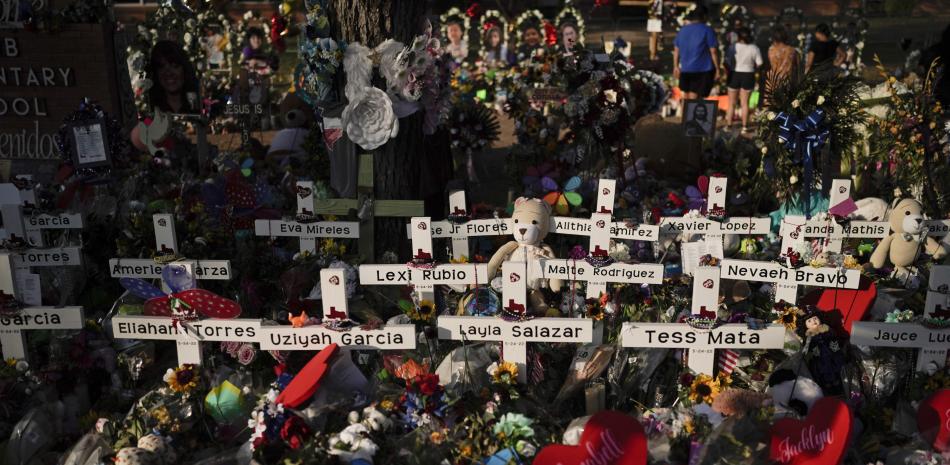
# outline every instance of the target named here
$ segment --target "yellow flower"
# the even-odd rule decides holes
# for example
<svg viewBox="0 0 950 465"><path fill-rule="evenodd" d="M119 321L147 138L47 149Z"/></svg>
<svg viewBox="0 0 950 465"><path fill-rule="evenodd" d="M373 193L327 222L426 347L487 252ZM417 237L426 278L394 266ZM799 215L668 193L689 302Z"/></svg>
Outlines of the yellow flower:
<svg viewBox="0 0 950 465"><path fill-rule="evenodd" d="M164 377L164 380L173 391L181 393L186 393L198 387L199 377L197 371L197 366L193 364L185 364L174 369L169 368Z"/></svg>
<svg viewBox="0 0 950 465"><path fill-rule="evenodd" d="M445 438L444 434L438 431L433 431L430 435L430 440L435 444L441 444Z"/></svg>
<svg viewBox="0 0 950 465"><path fill-rule="evenodd" d="M457 264L466 264L470 262L469 260L470 260L468 256L462 255L460 258L456 259L457 258L452 258L450 259L450 263Z"/></svg>
<svg viewBox="0 0 950 465"><path fill-rule="evenodd" d="M845 255L843 262L843 267L849 269L861 269L861 265L855 257L851 255Z"/></svg>
<svg viewBox="0 0 950 465"><path fill-rule="evenodd" d="M684 431L688 434L692 434L694 430L694 426L692 422L692 420L686 420L683 425Z"/></svg>
<svg viewBox="0 0 950 465"><path fill-rule="evenodd" d="M778 319L774 320L773 323L783 325L789 330L795 331L797 324L797 318L801 313L800 309L795 306L787 306L781 313Z"/></svg>
<svg viewBox="0 0 950 465"><path fill-rule="evenodd" d="M416 308L416 312L419 320L429 320L435 316L436 311L434 302L429 300L420 300L418 307Z"/></svg>
<svg viewBox="0 0 950 465"><path fill-rule="evenodd" d="M394 405L393 401L387 399L380 402L380 408L387 411L393 409Z"/></svg>
<svg viewBox="0 0 950 465"><path fill-rule="evenodd" d="M6 362L7 366L11 367L15 366L17 362L16 358L11 357L11 358L6 359Z"/></svg>
<svg viewBox="0 0 950 465"><path fill-rule="evenodd" d="M710 404L720 392L720 386L718 381L713 379L711 376L704 374L700 374L694 379L690 389L689 399L695 403L700 403L704 402Z"/></svg>
<svg viewBox="0 0 950 465"><path fill-rule="evenodd" d="M463 444L459 449L459 455L463 457L471 457L473 454L473 450L471 445L469 444Z"/></svg>
<svg viewBox="0 0 950 465"><path fill-rule="evenodd" d="M518 367L515 363L507 361L501 361L492 373L492 378L495 383L512 383L517 379L518 373Z"/></svg>

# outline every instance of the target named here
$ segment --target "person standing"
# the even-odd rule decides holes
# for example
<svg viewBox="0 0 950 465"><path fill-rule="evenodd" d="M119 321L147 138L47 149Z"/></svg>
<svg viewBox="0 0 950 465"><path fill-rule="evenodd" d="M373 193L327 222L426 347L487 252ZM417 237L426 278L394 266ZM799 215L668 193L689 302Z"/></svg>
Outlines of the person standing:
<svg viewBox="0 0 950 465"><path fill-rule="evenodd" d="M755 71L764 64L760 49L752 41L751 31L744 27L737 30L738 40L734 46L735 66L727 84L729 101L730 102L727 113L727 125L731 125L737 104L737 98L741 104L742 113L741 117L743 133L747 132L747 127L750 109L749 100L755 85Z"/></svg>
<svg viewBox="0 0 950 465"><path fill-rule="evenodd" d="M813 69L822 65L829 64L837 66L844 62L846 56L839 46L839 43L831 38L831 32L829 27L826 23L822 23L816 26L813 41L809 47L806 59L805 72L808 73Z"/></svg>
<svg viewBox="0 0 950 465"><path fill-rule="evenodd" d="M674 40L674 50L673 55L674 65L673 76L679 80L679 86L686 99L704 98L708 96L714 84L718 79L719 67L718 44L715 32L705 22L705 10L699 6L687 15L686 22Z"/></svg>
<svg viewBox="0 0 950 465"><path fill-rule="evenodd" d="M768 80L774 82L780 82L787 79L794 79L797 75L799 68L799 55L796 49L788 44L788 31L783 27L779 26L774 29L771 38L772 42L768 50L768 58L771 68L769 73Z"/></svg>

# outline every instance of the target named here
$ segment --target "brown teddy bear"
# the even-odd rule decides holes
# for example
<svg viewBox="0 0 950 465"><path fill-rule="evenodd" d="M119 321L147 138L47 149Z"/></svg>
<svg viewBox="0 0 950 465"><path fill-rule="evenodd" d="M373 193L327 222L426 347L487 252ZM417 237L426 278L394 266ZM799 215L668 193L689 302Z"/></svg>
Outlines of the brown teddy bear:
<svg viewBox="0 0 950 465"><path fill-rule="evenodd" d="M897 199L892 206L889 216L889 221L892 234L881 241L875 249L870 258L870 262L873 267L879 269L885 266L888 261L893 264L897 273L901 275L909 274L908 267L914 264L919 257L921 249L935 260L941 259L947 255L947 250L933 238L927 236L927 230L921 204L913 199Z"/></svg>
<svg viewBox="0 0 950 465"><path fill-rule="evenodd" d="M282 100L279 107L282 122L285 128L278 131L271 143L268 155L277 156L293 155L302 156L306 155L303 148L303 143L306 139L315 118L313 110L307 103L293 92L289 92Z"/></svg>
<svg viewBox="0 0 950 465"><path fill-rule="evenodd" d="M493 278L505 261L527 262L528 276L527 286L528 290L528 302L534 315L542 315L546 313L547 307L541 289L546 286L551 290L556 292L561 289L562 283L560 279L549 279L546 284L544 279L532 275L533 264L542 258L556 258L552 249L542 242L549 231L551 220L551 206L540 199L520 197L515 201L513 214L509 224L513 229L514 240L505 244L494 253L488 264L488 271L489 279Z"/></svg>

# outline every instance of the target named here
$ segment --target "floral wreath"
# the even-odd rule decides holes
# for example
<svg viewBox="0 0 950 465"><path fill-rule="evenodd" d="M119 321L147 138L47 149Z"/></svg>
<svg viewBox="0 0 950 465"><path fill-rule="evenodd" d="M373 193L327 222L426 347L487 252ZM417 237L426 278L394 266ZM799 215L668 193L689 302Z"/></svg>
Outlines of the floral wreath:
<svg viewBox="0 0 950 465"><path fill-rule="evenodd" d="M800 52L803 52L807 34L806 35L807 24L804 12L802 9L793 5L784 8L775 16L769 21L769 28L773 29L777 26L782 26L786 21L786 19L797 19L798 23L796 39L798 40L799 47L798 48Z"/></svg>
<svg viewBox="0 0 950 465"><path fill-rule="evenodd" d="M333 88L334 79L342 63L345 44L340 44L325 35L328 24L328 18L323 8L317 3L308 6L307 19L305 31L300 37L298 44L300 60L294 72L294 83L299 96L310 105L314 106L329 99Z"/></svg>
<svg viewBox="0 0 950 465"><path fill-rule="evenodd" d="M502 38L502 43L505 43L508 37L508 22L502 15L500 11L496 10L486 10L483 15L480 24L482 36L490 29L496 27L500 30Z"/></svg>
<svg viewBox="0 0 950 465"><path fill-rule="evenodd" d="M468 15L457 7L453 7L440 16L440 21L441 33L443 37L447 37L447 26L451 23L460 23L463 28L463 41L470 28L470 19Z"/></svg>
<svg viewBox="0 0 950 465"><path fill-rule="evenodd" d="M863 67L861 57L865 44L867 33L869 28L869 24L860 9L849 9L842 14L836 17L832 22L833 39L837 41L846 49L852 48L856 51L852 57L849 53L848 60L842 66L851 71L859 69ZM854 23L856 29L852 31L846 30L848 23ZM848 32L854 32L850 35Z"/></svg>
<svg viewBox="0 0 950 465"><path fill-rule="evenodd" d="M571 4L570 0L568 0L565 5L565 6L556 17L555 21L559 34L564 25L573 24L577 30L578 36L577 44L584 45L585 25L582 16L578 10Z"/></svg>
<svg viewBox="0 0 950 465"><path fill-rule="evenodd" d="M529 28L536 28L543 37L544 31L544 26L545 20L543 15L538 9L532 9L524 12L515 20L515 26L518 31L522 32ZM520 37L515 37L516 44L520 46Z"/></svg>
<svg viewBox="0 0 950 465"><path fill-rule="evenodd" d="M687 16L697 8L697 4L693 3L688 6L680 11L678 15L676 15L675 20L677 31L685 24Z"/></svg>
<svg viewBox="0 0 950 465"><path fill-rule="evenodd" d="M153 84L146 73L152 47L160 40L173 40L181 46L195 70L196 77L203 83L207 82L205 49L196 34L208 28L216 28L225 36L233 39L233 32L226 16L209 10L192 15L185 14L166 3L161 5L139 25L133 43L127 47L127 64L137 107L141 110L148 109L147 94ZM231 69L235 62L230 43L226 55L227 69ZM227 76L226 81L231 77Z"/></svg>

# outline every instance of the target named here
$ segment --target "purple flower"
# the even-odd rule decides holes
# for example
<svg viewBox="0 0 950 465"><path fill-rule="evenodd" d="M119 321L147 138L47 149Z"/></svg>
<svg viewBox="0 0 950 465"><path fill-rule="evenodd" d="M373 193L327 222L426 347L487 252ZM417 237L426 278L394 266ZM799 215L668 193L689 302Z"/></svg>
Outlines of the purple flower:
<svg viewBox="0 0 950 465"><path fill-rule="evenodd" d="M580 245L575 245L569 253L569 258L577 260L578 259L582 259L587 258L588 254L584 247Z"/></svg>

